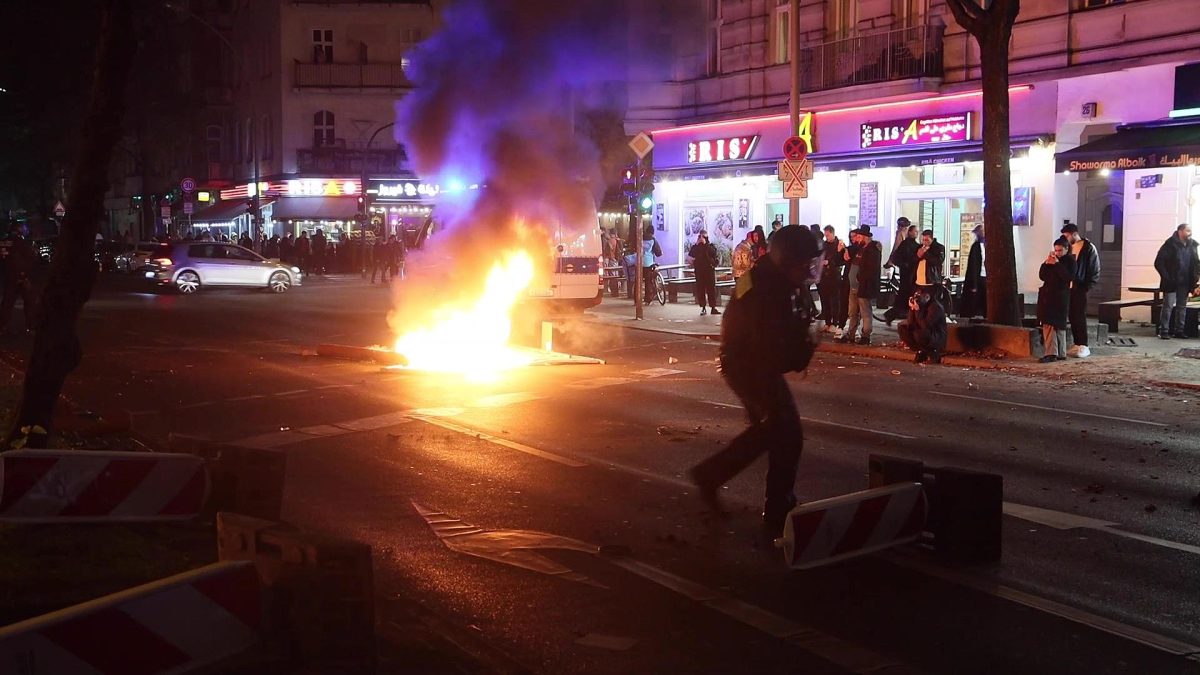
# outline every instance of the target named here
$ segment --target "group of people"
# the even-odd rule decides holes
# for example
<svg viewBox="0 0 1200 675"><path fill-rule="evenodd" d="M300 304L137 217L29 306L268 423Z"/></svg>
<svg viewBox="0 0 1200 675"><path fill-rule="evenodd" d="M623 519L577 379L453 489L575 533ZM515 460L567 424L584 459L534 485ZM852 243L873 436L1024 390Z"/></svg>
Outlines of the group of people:
<svg viewBox="0 0 1200 675"><path fill-rule="evenodd" d="M601 244L605 265L609 267L623 267L625 280L632 280L636 278L639 252L635 250L636 244L632 241L623 241L618 235L615 229L601 230ZM648 306L655 296L655 278L657 267L657 258L663 255L661 247L655 238L653 226L647 225L643 227L640 255L642 259L642 302ZM627 283L626 299L634 299L635 287L634 283ZM610 292L615 292L615 285L618 280L614 279L610 281Z"/></svg>

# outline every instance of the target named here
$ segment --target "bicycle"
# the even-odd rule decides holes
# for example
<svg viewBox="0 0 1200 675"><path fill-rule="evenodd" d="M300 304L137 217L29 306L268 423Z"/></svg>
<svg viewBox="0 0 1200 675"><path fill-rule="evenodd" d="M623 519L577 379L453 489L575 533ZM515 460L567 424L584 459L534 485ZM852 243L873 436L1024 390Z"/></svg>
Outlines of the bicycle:
<svg viewBox="0 0 1200 675"><path fill-rule="evenodd" d="M665 306L667 299L666 281L661 272L654 268L654 276L653 280L654 290L654 295L648 299L644 299L645 304L649 304L651 300L657 299L660 305Z"/></svg>

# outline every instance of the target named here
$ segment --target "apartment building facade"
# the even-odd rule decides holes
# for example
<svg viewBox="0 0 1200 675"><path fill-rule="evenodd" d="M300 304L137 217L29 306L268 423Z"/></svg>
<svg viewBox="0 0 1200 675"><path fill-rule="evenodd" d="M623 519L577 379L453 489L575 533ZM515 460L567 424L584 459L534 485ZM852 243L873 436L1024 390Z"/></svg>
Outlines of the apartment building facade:
<svg viewBox="0 0 1200 675"><path fill-rule="evenodd" d="M798 35L789 35L789 0L709 0L703 3L651 2L642 20L668 17L687 27L684 34L658 43L655 66L632 73L627 132L648 131L655 139L656 202L651 216L668 263L680 262L699 228L707 229L728 250L750 229L788 216L776 170L786 137L804 137L817 170L801 203L801 223L832 224L844 239L850 228L865 224L889 247L898 216L932 230L947 249L946 274L962 275L974 225L983 222L980 59L973 39L958 27L942 0L800 0ZM1188 0L1024 0L1010 50L1012 169L1019 290L1031 298L1038 286L1037 271L1064 220L1072 220L1100 248L1105 276L1093 302L1120 297L1123 288L1153 281L1153 252L1179 222L1200 221L1200 116L1200 81L1189 64L1200 60L1200 18ZM791 129L788 111L792 55L800 60L801 128Z"/></svg>

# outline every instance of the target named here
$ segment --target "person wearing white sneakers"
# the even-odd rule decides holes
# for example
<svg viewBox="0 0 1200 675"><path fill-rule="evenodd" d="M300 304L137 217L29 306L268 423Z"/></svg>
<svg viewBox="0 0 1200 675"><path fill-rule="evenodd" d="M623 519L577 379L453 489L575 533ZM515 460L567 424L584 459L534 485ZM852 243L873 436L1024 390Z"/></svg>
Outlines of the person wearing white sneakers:
<svg viewBox="0 0 1200 675"><path fill-rule="evenodd" d="M1062 226L1061 233L1070 245L1070 251L1076 262L1075 274L1071 284L1069 300L1069 312L1073 341L1073 345L1067 352L1068 356L1080 358L1089 357L1091 353L1088 344L1086 310L1088 292L1099 282L1100 264L1097 248L1092 242L1080 236L1078 226L1068 221Z"/></svg>

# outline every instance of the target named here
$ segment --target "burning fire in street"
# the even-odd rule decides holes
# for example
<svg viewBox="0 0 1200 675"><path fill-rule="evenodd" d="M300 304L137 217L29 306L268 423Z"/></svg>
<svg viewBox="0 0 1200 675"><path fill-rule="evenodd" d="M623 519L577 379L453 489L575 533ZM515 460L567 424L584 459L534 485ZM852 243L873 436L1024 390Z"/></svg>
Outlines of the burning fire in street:
<svg viewBox="0 0 1200 675"><path fill-rule="evenodd" d="M401 334L394 343L394 350L408 360L408 368L428 371L458 373L472 380L492 380L505 370L529 365L534 359L530 352L509 346L512 323L512 313L534 278L535 268L533 258L524 250L510 250L502 255L489 272L481 294L476 298L445 304L435 308L426 322Z"/></svg>

